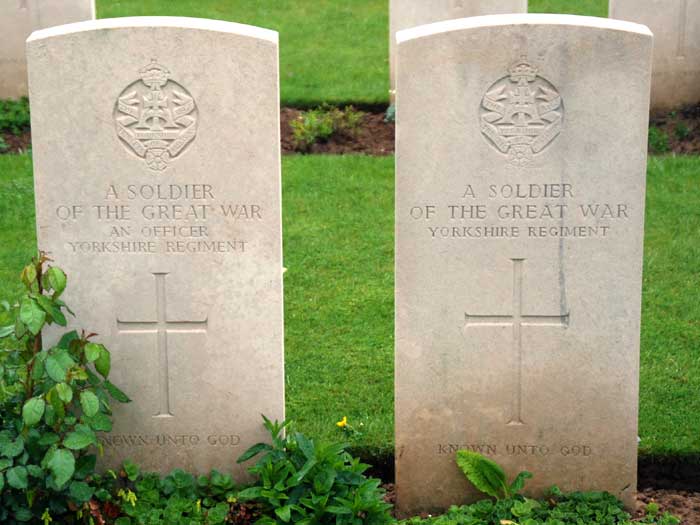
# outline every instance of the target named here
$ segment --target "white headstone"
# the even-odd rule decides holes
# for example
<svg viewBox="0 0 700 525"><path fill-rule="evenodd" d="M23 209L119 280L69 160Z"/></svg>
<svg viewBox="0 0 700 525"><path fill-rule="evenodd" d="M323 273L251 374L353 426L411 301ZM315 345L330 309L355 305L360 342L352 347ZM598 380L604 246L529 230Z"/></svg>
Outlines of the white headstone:
<svg viewBox="0 0 700 525"><path fill-rule="evenodd" d="M396 268L396 455L397 506L402 515L431 512L475 498L475 493L455 464L455 452L462 448L482 452L504 466L511 480L521 469L535 473L526 492L538 495L555 483L563 490L607 490L632 505L636 488L638 370L646 153L652 36L645 26L604 19L558 15L501 15L449 21L400 32L397 111Z"/></svg>
<svg viewBox="0 0 700 525"><path fill-rule="evenodd" d="M700 0L610 0L610 17L647 25L654 34L654 50L651 104L653 110L666 111L692 104L700 104Z"/></svg>
<svg viewBox="0 0 700 525"><path fill-rule="evenodd" d="M0 46L0 99L17 98L27 95L27 72L25 52L25 41L32 31L62 24L95 19L95 7L94 0L1 0L0 5L0 32L3 36Z"/></svg>
<svg viewBox="0 0 700 525"><path fill-rule="evenodd" d="M70 276L68 302L77 313L77 327L94 331L113 353L113 379L134 401L116 408L114 432L103 437L106 467L130 457L147 469L164 472L176 467L198 472L234 469L236 457L248 446L265 438L260 413L277 420L284 418L283 321L280 198L280 158L277 32L213 20L159 17L100 20L35 32L28 42L38 243Z"/></svg>
<svg viewBox="0 0 700 525"><path fill-rule="evenodd" d="M390 80L392 99L396 88L396 32L402 30L426 24L448 20L483 15L515 13L526 13L528 9L528 0L390 0Z"/></svg>

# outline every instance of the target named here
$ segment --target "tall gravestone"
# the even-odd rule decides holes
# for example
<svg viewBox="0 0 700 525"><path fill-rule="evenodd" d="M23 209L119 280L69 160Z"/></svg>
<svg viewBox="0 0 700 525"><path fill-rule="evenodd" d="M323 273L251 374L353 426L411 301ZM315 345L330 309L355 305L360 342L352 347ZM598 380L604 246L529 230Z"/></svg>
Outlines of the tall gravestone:
<svg viewBox="0 0 700 525"><path fill-rule="evenodd" d="M646 155L652 37L645 26L604 19L558 15L502 15L450 21L399 32L399 52L396 215L396 446L397 506L403 515L434 511L474 498L475 493L455 464L455 452L461 448L481 452L504 466L511 480L522 469L534 473L527 493L540 494L554 483L564 490L608 490L631 505L636 491L638 368Z"/></svg>
<svg viewBox="0 0 700 525"><path fill-rule="evenodd" d="M32 31L53 26L74 22L95 19L95 7L94 0L1 0L0 5L0 32L3 36L0 46L0 99L17 98L27 95L27 70L25 54L25 41Z"/></svg>
<svg viewBox="0 0 700 525"><path fill-rule="evenodd" d="M692 104L700 104L700 0L610 0L610 17L648 25L654 34L654 50L651 104L653 110L666 111Z"/></svg>
<svg viewBox="0 0 700 525"><path fill-rule="evenodd" d="M236 458L246 447L265 438L260 413L277 420L284 418L283 325L280 189L280 158L277 32L226 22L183 18L149 17L103 20L58 27L34 33L28 42L38 243L69 274L68 302L77 313L76 327L94 331L113 353L112 378L134 401L116 408L114 431L101 437L105 450L105 467L131 457L148 469L164 472L178 466L195 472L234 468Z"/></svg>
<svg viewBox="0 0 700 525"><path fill-rule="evenodd" d="M528 9L528 0L390 0L390 79L392 98L396 88L396 32L402 30L421 25L453 19L484 15L514 13L526 13Z"/></svg>

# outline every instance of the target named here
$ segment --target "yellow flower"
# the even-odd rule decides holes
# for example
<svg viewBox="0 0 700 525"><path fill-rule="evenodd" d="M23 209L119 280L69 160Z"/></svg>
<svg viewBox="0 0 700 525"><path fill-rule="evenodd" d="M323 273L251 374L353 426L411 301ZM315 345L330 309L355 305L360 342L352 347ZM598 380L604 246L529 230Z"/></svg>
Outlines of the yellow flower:
<svg viewBox="0 0 700 525"><path fill-rule="evenodd" d="M126 503L130 503L134 508L137 500L137 495L129 489L126 490L120 489L117 495Z"/></svg>
<svg viewBox="0 0 700 525"><path fill-rule="evenodd" d="M49 513L49 509L47 507L44 512L41 517L41 518L43 521L44 525L47 525L53 521Z"/></svg>
<svg viewBox="0 0 700 525"><path fill-rule="evenodd" d="M347 420L347 416L344 416L340 422L339 420L336 424L339 428L343 428L347 427L348 423Z"/></svg>

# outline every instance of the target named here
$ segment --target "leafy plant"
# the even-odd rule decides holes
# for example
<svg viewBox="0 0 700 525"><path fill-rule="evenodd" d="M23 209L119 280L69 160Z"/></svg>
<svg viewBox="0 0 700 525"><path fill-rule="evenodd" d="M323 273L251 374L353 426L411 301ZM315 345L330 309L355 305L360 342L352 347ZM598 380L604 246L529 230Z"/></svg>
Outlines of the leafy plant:
<svg viewBox="0 0 700 525"><path fill-rule="evenodd" d="M298 118L290 123L292 129L295 146L299 151L308 152L314 144L327 141L333 136L354 136L359 128L364 113L356 110L351 106L342 109L324 104L317 108L303 112Z"/></svg>
<svg viewBox="0 0 700 525"><path fill-rule="evenodd" d="M622 503L609 493L595 492L577 492L566 495L554 487L550 494L543 500L526 499L521 496L498 500L483 500L471 505L453 506L444 515L426 519L414 518L401 522L402 525L490 525L494 524L511 525L562 525L575 524L598 525L631 525L638 524L661 525L676 525L680 523L679 519L667 513L662 515L648 512L644 518L634 520L624 509Z"/></svg>
<svg viewBox="0 0 700 525"><path fill-rule="evenodd" d="M508 484L505 472L498 464L478 453L468 450L459 450L457 453L456 461L461 470L473 485L480 491L497 499L510 498L519 493L524 487L526 480L532 478L532 473L525 471L520 472L515 478L512 483Z"/></svg>
<svg viewBox="0 0 700 525"><path fill-rule="evenodd" d="M391 523L389 512L390 506L384 502L379 480L365 477L364 473L368 466L351 457L344 444L317 445L302 434L295 432L283 433L287 423L272 422L263 416L265 426L272 438L272 444L259 443L247 450L237 461L241 463L262 454L249 471L259 479L257 484L240 492L238 496L243 501L255 501L262 505L264 516L255 523L263 525L280 524L313 525L381 525Z"/></svg>
<svg viewBox="0 0 700 525"><path fill-rule="evenodd" d="M4 300L0 337L6 339L10 348L0 352L0 489L4 488L0 502L0 523L12 524L65 514L69 510L86 509L95 489L92 480L96 459L92 446L101 449L95 432L108 431L112 428L110 401L129 402L128 397L108 380L111 359L109 351L102 345L92 341L94 334L67 332L56 344L45 347L42 332L49 325L67 326L66 314L73 314L61 298L67 284L66 274L59 268L48 264L50 259L41 254L22 270L21 278L25 291L13 306Z"/></svg>
<svg viewBox="0 0 700 525"><path fill-rule="evenodd" d="M650 127L648 132L649 138L648 137L649 148L652 153L661 154L666 153L670 151L670 144L668 135L662 130L656 127Z"/></svg>
<svg viewBox="0 0 700 525"><path fill-rule="evenodd" d="M388 123L394 123L396 120L396 106L395 104L391 104L387 109L385 115L384 121Z"/></svg>
<svg viewBox="0 0 700 525"><path fill-rule="evenodd" d="M30 128L30 121L29 102L27 96L17 100L0 100L0 131L9 132L15 135L19 135Z"/></svg>
<svg viewBox="0 0 700 525"><path fill-rule="evenodd" d="M678 140L682 141L688 138L691 133L690 129L686 123L682 122L678 122L674 128L674 133Z"/></svg>
<svg viewBox="0 0 700 525"><path fill-rule="evenodd" d="M235 523L233 519L235 515L240 515L243 511L236 498L237 490L230 475L226 475L214 470L207 476L196 477L178 468L162 479L158 474L153 473L141 474L135 464L126 462L124 469L127 479L127 487L120 489L118 496L121 500L119 504L124 515L115 520L115 525L217 525L225 523ZM255 516L254 509L249 508L247 516Z"/></svg>

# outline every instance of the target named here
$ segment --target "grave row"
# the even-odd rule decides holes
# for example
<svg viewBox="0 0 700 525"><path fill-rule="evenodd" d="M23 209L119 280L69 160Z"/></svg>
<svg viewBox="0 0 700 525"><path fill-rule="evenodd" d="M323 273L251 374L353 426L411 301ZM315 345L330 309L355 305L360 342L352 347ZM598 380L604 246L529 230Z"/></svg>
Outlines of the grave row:
<svg viewBox="0 0 700 525"><path fill-rule="evenodd" d="M607 490L632 505L636 484L638 369L646 152L653 36L646 27L627 22L574 16L513 14L460 19L400 31L397 36L396 351L396 442L398 507L401 514L434 511L475 497L453 462L457 448L478 450L502 463L510 475L524 469L534 472L533 495L555 483L564 490ZM95 331L113 352L113 376L135 402L115 409L114 431L102 437L105 467L131 457L149 470L164 472L176 467L204 473L213 467L245 475L233 461L241 451L265 437L259 415L284 419L284 387L278 42L276 32L233 23L195 19L147 17L86 22L36 31L27 42L38 242L71 276L69 301L82 327Z"/></svg>

